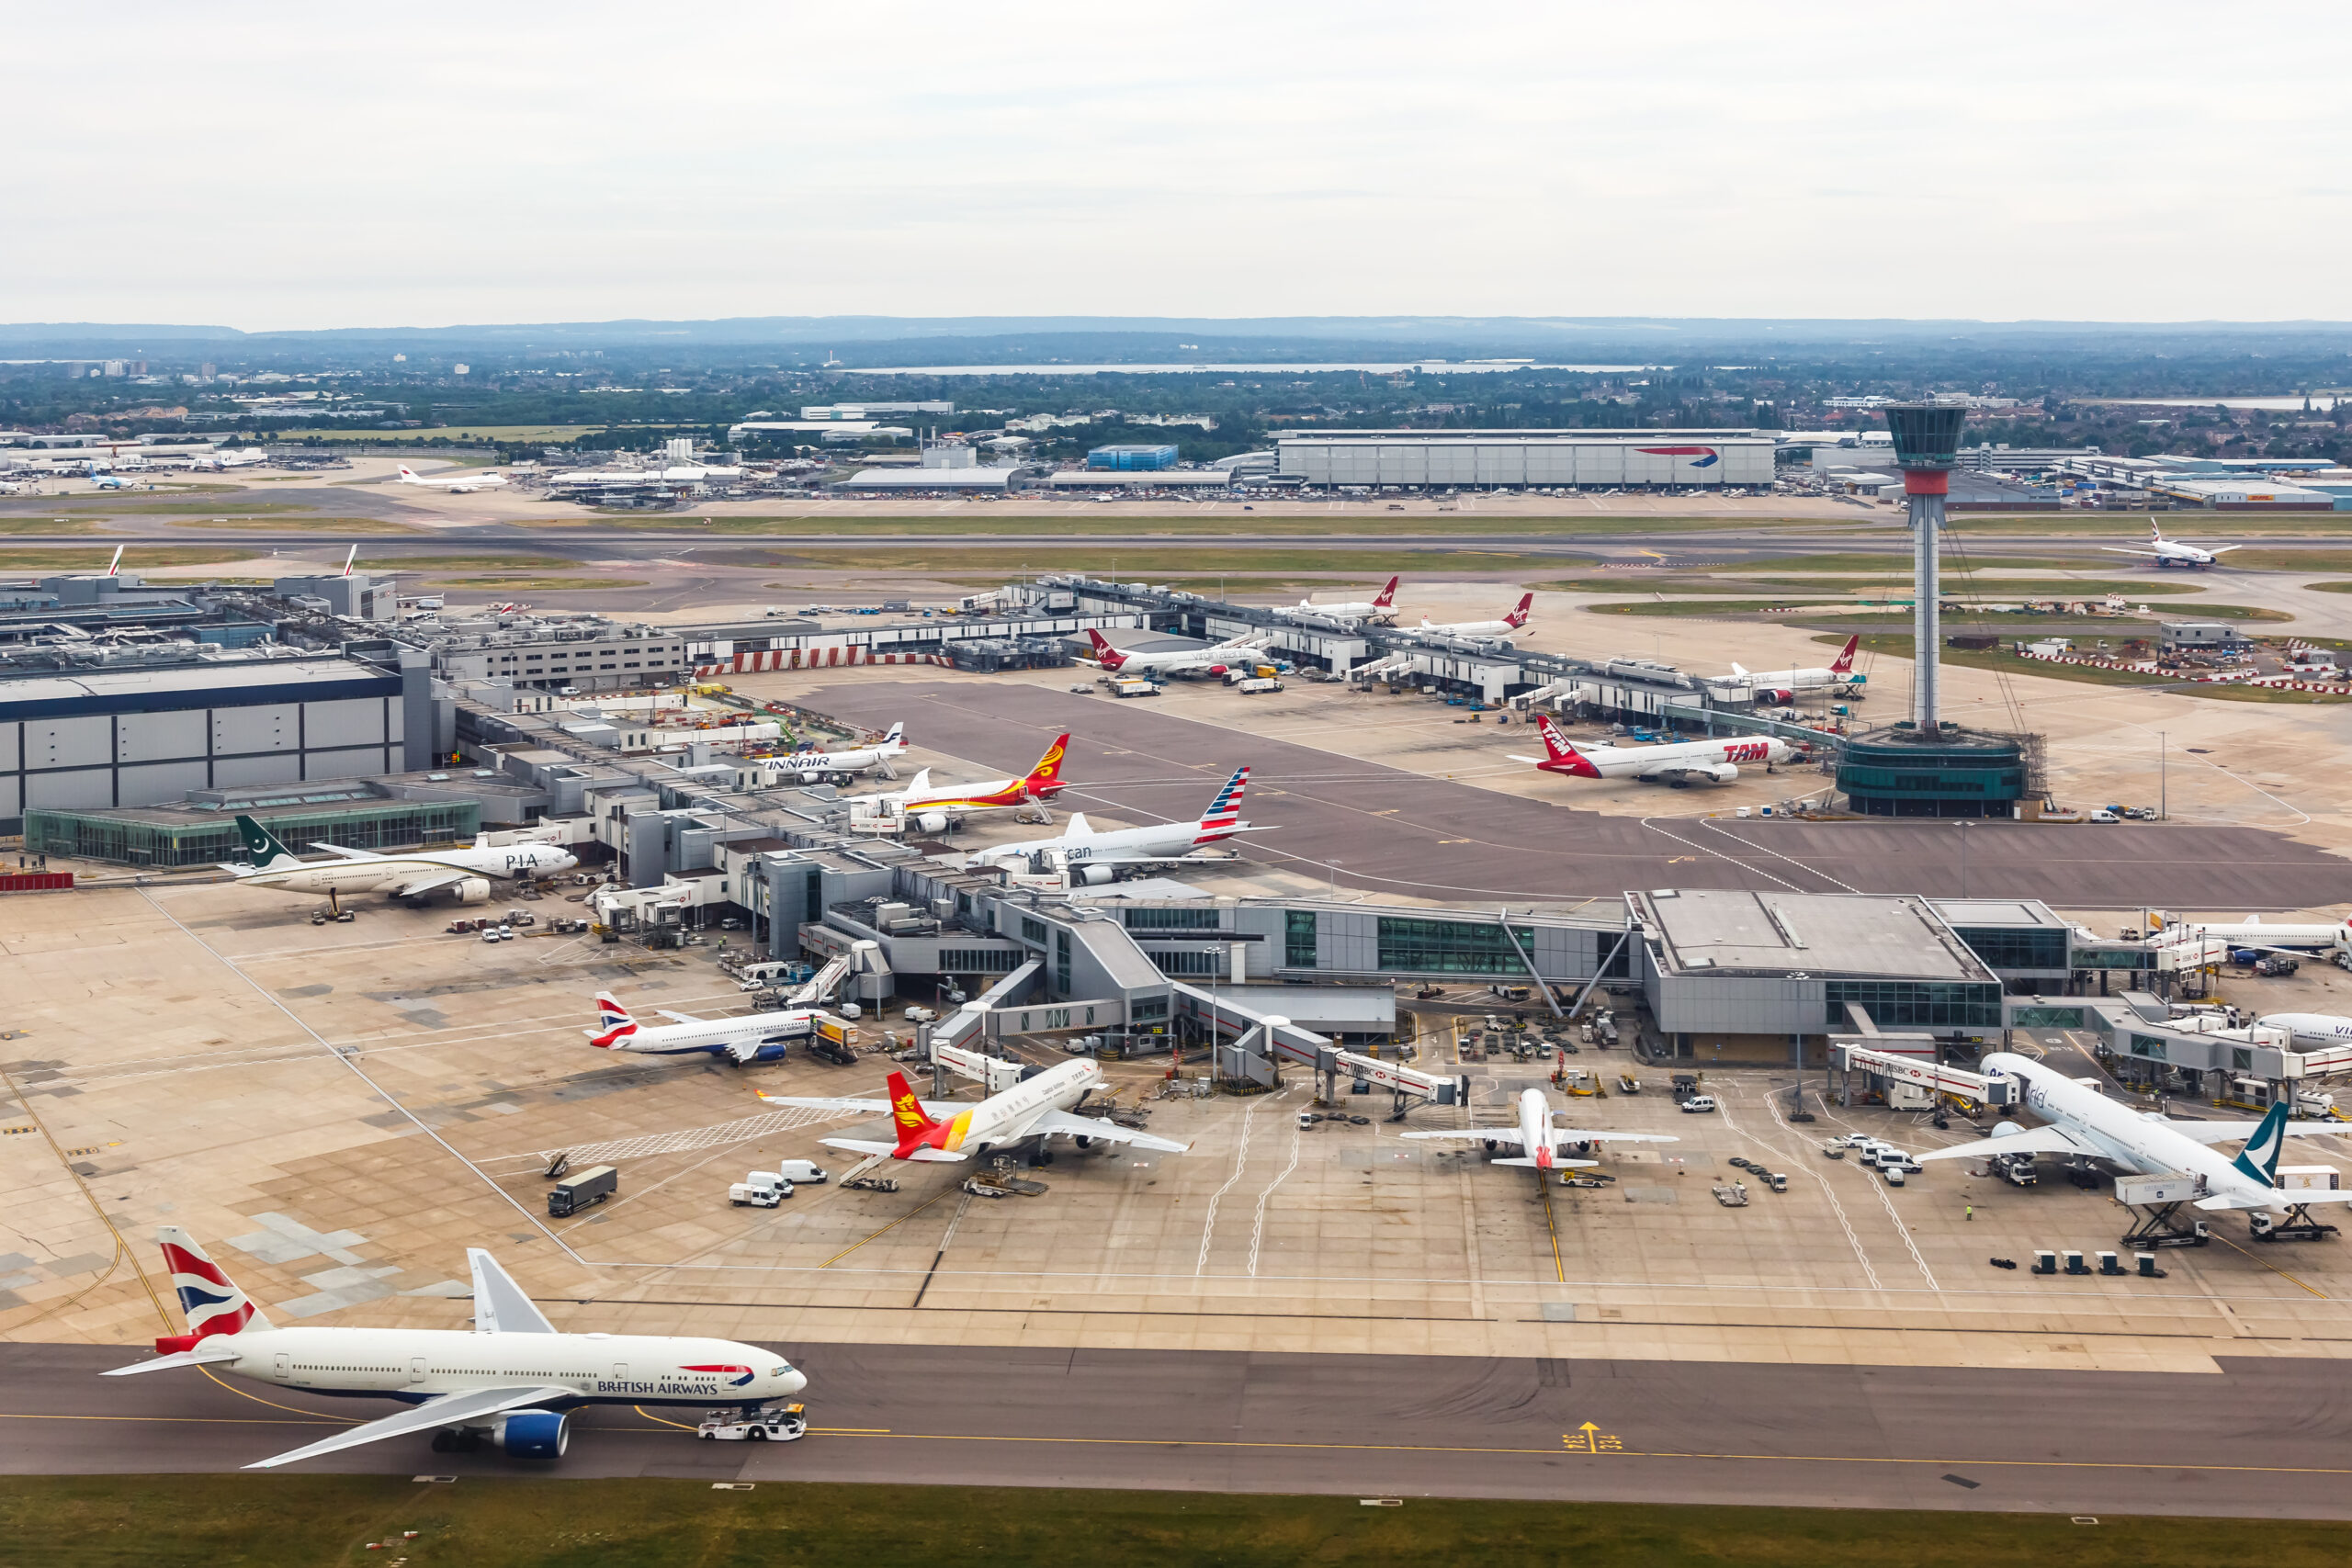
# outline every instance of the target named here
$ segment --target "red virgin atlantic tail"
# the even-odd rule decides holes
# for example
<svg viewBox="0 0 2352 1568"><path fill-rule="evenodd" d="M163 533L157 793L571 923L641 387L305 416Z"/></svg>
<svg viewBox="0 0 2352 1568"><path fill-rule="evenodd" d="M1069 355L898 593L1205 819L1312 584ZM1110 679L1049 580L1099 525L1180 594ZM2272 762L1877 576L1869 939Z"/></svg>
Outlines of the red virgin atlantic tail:
<svg viewBox="0 0 2352 1568"><path fill-rule="evenodd" d="M1393 608L1393 603L1399 582L1399 577L1393 575L1373 603L1376 611L1387 611Z"/></svg>
<svg viewBox="0 0 2352 1568"><path fill-rule="evenodd" d="M1128 657L1105 640L1097 629L1089 627L1088 634L1097 662L1105 670L1114 672L1124 666Z"/></svg>
<svg viewBox="0 0 2352 1568"><path fill-rule="evenodd" d="M1849 674L1859 644L1859 635L1849 637L1837 659L1830 667L1831 672L1839 675Z"/></svg>
<svg viewBox="0 0 2352 1568"><path fill-rule="evenodd" d="M1524 593L1513 611L1503 618L1506 624L1515 630L1524 627L1532 615L1532 592Z"/></svg>

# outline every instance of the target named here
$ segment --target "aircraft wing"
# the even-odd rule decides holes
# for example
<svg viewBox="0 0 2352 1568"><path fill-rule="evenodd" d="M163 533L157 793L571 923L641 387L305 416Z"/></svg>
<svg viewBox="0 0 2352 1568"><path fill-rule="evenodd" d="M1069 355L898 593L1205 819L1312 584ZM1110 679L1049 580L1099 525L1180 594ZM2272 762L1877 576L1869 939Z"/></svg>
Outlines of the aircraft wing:
<svg viewBox="0 0 2352 1568"><path fill-rule="evenodd" d="M2124 553L2154 558L2162 558L2161 552L2120 547L2099 547L2109 553Z"/></svg>
<svg viewBox="0 0 2352 1568"><path fill-rule="evenodd" d="M2100 1151L2070 1136L2056 1125L2052 1124L2011 1134L1996 1135L1920 1154L1914 1157L1923 1161L2012 1154L2044 1153L2099 1156Z"/></svg>
<svg viewBox="0 0 2352 1568"><path fill-rule="evenodd" d="M867 1156L898 1156L899 1145L878 1141L841 1138L825 1138L819 1141L822 1145ZM960 1162L968 1157L966 1154L922 1146L902 1157L916 1162Z"/></svg>
<svg viewBox="0 0 2352 1568"><path fill-rule="evenodd" d="M225 1342L225 1336L190 1350L164 1355L150 1360L103 1371L99 1375L112 1377L132 1375L170 1369L238 1359L242 1353Z"/></svg>
<svg viewBox="0 0 2352 1568"><path fill-rule="evenodd" d="M700 1024L710 1021L696 1016L664 1009L656 1010L660 1016L669 1019L675 1022L684 1024Z"/></svg>
<svg viewBox="0 0 2352 1568"><path fill-rule="evenodd" d="M1089 1119L1060 1111L1048 1111L1030 1124L1024 1135L1057 1134L1130 1145L1142 1149L1178 1154L1188 1152L1191 1145L1128 1129L1104 1119Z"/></svg>
<svg viewBox="0 0 2352 1568"><path fill-rule="evenodd" d="M356 1426L322 1440L245 1466L246 1470L273 1468L379 1440L433 1430L454 1424L477 1422L509 1410L524 1408L552 1400L576 1397L578 1391L556 1385L534 1384L487 1388L442 1396L375 1421Z"/></svg>
<svg viewBox="0 0 2352 1568"><path fill-rule="evenodd" d="M769 1103L797 1108L878 1115L889 1115L894 1109L889 1100L878 1099L772 1096L763 1091L756 1091L758 1099ZM946 1120L973 1108L973 1101L919 1101L924 1113L935 1120Z"/></svg>
<svg viewBox="0 0 2352 1568"><path fill-rule="evenodd" d="M420 872L389 889L390 896L403 897L416 897L470 878L487 874L457 868L436 868Z"/></svg>
<svg viewBox="0 0 2352 1568"><path fill-rule="evenodd" d="M1522 756L1512 754L1507 754L1507 760L1528 764L1538 764L1546 760L1529 756Z"/></svg>
<svg viewBox="0 0 2352 1568"><path fill-rule="evenodd" d="M1575 1129L1555 1130L1553 1136L1555 1143L1632 1142L1638 1143L1667 1143L1681 1141L1676 1135Z"/></svg>
<svg viewBox="0 0 2352 1568"><path fill-rule="evenodd" d="M2162 1124L2193 1141L2208 1145L2245 1140L2253 1135L2261 1125L2260 1122L2241 1120L2211 1121L2158 1118ZM2346 1131L2341 1123L2290 1121L2283 1124L2279 1131L2288 1135L2325 1135Z"/></svg>
<svg viewBox="0 0 2352 1568"><path fill-rule="evenodd" d="M354 848L321 842L311 842L307 847L349 860L374 860L387 858L373 852Z"/></svg>
<svg viewBox="0 0 2352 1568"><path fill-rule="evenodd" d="M2198 546L2209 555L2216 555L2243 547L2242 545L2232 544L2220 546Z"/></svg>
<svg viewBox="0 0 2352 1568"><path fill-rule="evenodd" d="M1549 1168L1559 1169L1580 1168L1597 1167L1598 1161L1566 1158L1554 1158ZM1523 1156L1496 1158L1487 1163L1497 1166L1523 1167L1535 1168L1539 1163L1532 1157Z"/></svg>
<svg viewBox="0 0 2352 1568"><path fill-rule="evenodd" d="M1402 1138L1417 1140L1489 1141L1518 1145L1522 1142L1517 1127L1435 1131L1409 1131L1399 1134Z"/></svg>

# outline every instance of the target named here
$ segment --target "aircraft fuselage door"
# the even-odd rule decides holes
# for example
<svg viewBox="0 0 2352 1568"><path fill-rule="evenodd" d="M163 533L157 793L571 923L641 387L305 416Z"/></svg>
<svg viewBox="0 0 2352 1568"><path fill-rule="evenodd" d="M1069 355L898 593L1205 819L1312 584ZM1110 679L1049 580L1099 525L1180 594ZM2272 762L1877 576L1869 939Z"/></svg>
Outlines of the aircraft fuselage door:
<svg viewBox="0 0 2352 1568"><path fill-rule="evenodd" d="M282 1352L276 1355L274 1360L274 1375L279 1379L288 1378L290 1371L290 1354Z"/></svg>

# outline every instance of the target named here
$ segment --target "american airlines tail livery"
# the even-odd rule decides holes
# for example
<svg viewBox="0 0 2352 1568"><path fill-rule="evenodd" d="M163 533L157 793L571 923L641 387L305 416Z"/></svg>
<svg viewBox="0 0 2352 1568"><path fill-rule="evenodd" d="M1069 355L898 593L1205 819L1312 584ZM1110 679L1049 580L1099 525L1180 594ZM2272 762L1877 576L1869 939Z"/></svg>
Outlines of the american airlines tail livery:
<svg viewBox="0 0 2352 1568"><path fill-rule="evenodd" d="M1240 834L1270 830L1240 821L1241 802L1250 770L1246 764L1236 770L1196 820L1102 831L1093 830L1082 813L1073 813L1061 836L993 846L970 855L967 865L1011 864L1042 854L1058 854L1073 883L1099 886L1114 880L1119 866L1159 863L1184 859L1202 849Z"/></svg>

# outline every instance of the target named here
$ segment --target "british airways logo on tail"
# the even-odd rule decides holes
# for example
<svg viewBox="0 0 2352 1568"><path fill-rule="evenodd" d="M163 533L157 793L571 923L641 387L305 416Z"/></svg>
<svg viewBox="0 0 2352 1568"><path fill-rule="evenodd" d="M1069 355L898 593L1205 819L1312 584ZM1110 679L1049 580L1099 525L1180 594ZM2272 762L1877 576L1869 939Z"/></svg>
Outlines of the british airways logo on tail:
<svg viewBox="0 0 2352 1568"><path fill-rule="evenodd" d="M1664 456L1693 458L1689 467L1702 468L1712 466L1721 459L1717 449L1711 446L1691 446L1640 447L1638 451L1645 455Z"/></svg>

